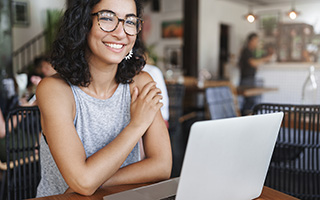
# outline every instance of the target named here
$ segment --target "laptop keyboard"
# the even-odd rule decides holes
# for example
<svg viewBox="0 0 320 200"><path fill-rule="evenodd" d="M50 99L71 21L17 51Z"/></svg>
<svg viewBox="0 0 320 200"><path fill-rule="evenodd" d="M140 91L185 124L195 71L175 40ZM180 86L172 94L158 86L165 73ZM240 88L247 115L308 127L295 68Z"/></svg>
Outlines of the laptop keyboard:
<svg viewBox="0 0 320 200"><path fill-rule="evenodd" d="M175 200L176 199L176 195L175 195L161 199L162 200Z"/></svg>

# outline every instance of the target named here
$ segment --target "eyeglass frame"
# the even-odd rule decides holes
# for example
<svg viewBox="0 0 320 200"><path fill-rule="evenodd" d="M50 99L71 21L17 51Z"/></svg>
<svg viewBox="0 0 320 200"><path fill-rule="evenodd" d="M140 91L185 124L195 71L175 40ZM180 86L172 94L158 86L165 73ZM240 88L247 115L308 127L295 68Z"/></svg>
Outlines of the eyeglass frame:
<svg viewBox="0 0 320 200"><path fill-rule="evenodd" d="M144 20L134 15L126 15L124 19L118 17L113 11L109 10L102 10L100 11L99 11L95 13L91 13L91 16L98 16L98 24L101 30L105 32L112 32L116 30L119 25L119 24L121 21L123 25L123 29L126 34L131 36L138 35L142 29L142 25L144 22ZM117 19L118 21L114 29L110 31L105 30L101 27L100 23L99 16L101 13L105 13L103 12L108 12L114 14L114 15ZM140 27L136 34L131 34L127 33L127 30L126 32L124 24L126 20L128 17L132 17L132 16L136 17L139 23L140 23Z"/></svg>

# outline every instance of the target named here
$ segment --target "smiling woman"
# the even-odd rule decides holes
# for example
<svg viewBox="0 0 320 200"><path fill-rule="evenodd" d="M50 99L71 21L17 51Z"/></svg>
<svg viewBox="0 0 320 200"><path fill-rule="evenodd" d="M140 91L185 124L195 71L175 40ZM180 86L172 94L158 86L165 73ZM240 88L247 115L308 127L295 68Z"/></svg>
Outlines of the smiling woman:
<svg viewBox="0 0 320 200"><path fill-rule="evenodd" d="M170 144L167 129L160 112L161 105L161 91L155 87L156 84L148 74L141 71L145 63L144 54L139 35L141 28L141 5L139 0L76 0L66 12L57 38L53 46L51 61L58 74L44 79L37 88L37 100L41 112L43 133L40 145L42 178L38 188L37 196L45 196L64 193L67 189L85 195L91 195L102 185L108 186L113 185L150 182L166 179L170 177L172 161ZM146 158L141 161L138 141L142 136Z"/></svg>

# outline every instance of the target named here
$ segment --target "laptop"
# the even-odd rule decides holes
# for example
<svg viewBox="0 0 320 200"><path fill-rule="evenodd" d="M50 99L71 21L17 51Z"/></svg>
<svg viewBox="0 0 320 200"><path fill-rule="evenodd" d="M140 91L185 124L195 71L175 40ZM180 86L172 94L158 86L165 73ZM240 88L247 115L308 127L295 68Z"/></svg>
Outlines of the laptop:
<svg viewBox="0 0 320 200"><path fill-rule="evenodd" d="M229 199L244 200L253 199L259 197L261 193L281 123L283 116L283 112L266 114L206 121L195 122L191 127L190 133L183 163L180 178L175 178L146 186L110 195L104 197L104 200L149 200L158 199L194 200L197 199L204 200L208 199L221 200L231 200Z"/></svg>

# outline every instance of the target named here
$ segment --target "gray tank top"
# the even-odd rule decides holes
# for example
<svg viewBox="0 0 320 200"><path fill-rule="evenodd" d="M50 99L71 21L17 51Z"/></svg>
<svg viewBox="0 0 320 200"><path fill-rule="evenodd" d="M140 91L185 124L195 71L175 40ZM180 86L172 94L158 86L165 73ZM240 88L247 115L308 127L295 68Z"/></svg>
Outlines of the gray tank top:
<svg viewBox="0 0 320 200"><path fill-rule="evenodd" d="M74 124L78 134L83 144L87 157L89 157L96 152L111 142L128 124L130 120L130 107L131 97L129 84L120 84L113 95L109 98L105 100L97 99L88 95L78 87L70 84L72 90L74 95L76 106L76 113L74 121ZM64 193L68 186L59 171L53 159L44 137L41 137L40 146L41 168L41 180L37 189L37 197L60 194ZM136 162L140 160L139 144L137 144L124 162L121 167L123 167Z"/></svg>

